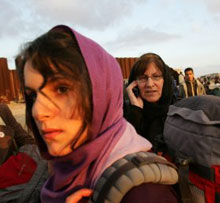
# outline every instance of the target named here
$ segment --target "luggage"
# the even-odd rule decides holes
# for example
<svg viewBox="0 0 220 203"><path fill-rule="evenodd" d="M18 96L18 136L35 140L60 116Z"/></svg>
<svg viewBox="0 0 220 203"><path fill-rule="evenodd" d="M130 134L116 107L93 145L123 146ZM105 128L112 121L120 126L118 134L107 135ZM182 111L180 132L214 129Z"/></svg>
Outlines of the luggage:
<svg viewBox="0 0 220 203"><path fill-rule="evenodd" d="M40 195L41 187L48 177L48 167L47 161L42 159L38 150L35 145L25 145L21 147L16 155L12 155L5 163L0 166L0 203L4 203L8 202L13 203L40 203Z"/></svg>
<svg viewBox="0 0 220 203"><path fill-rule="evenodd" d="M168 147L169 152L174 162L178 163L179 179L179 184L183 202L207 203L215 203L220 202L220 97L208 95L206 96L201 96L191 97L182 100L170 106L164 129L164 140Z"/></svg>

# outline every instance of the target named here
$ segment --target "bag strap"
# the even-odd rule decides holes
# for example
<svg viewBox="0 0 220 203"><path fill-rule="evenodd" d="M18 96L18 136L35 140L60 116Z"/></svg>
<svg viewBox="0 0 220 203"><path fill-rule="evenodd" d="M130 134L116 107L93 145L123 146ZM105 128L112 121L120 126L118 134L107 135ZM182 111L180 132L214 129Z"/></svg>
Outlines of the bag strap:
<svg viewBox="0 0 220 203"><path fill-rule="evenodd" d="M99 199L98 197L97 202L103 202L105 197L110 189L114 184L117 179L127 171L128 171L134 168L154 163L159 163L168 165L174 167L172 168L176 168L177 167L173 164L164 159L162 159L158 157L141 157L140 155L136 155L138 156L133 157L130 162L127 163L118 169L109 177L109 181L106 181L106 182L102 188L102 189L100 192Z"/></svg>
<svg viewBox="0 0 220 203"><path fill-rule="evenodd" d="M107 168L100 178L98 179L95 189L99 183L99 180L104 176L105 180L105 182L101 187L99 190L94 202L98 202L100 203L105 202L105 200L111 188L115 187L116 183L122 176L127 174L127 172L128 172L135 168L140 170L140 167L145 168L141 166L146 166L150 164L155 164L153 167L159 164L164 165L166 165L176 171L176 166L165 159L156 155L152 153L147 152L142 152L138 153L134 153L130 160L125 157L116 161L113 165L117 162L119 163L121 159L125 159L128 161L124 164L121 164L115 171L106 177L103 175L104 174L108 174L108 170L111 171L111 167ZM177 173L176 174L176 180L174 183L170 183L171 184L175 184L177 182L178 178ZM136 176L133 175L131 179L135 179ZM143 153L145 154L146 153L148 155L143 157ZM160 173L164 173L161 170L160 168ZM151 181L143 180L147 182L146 183ZM134 184L129 187L134 187ZM165 184L169 184L169 183L163 183ZM122 192L123 193L121 189L120 192ZM126 193L122 195L124 196Z"/></svg>
<svg viewBox="0 0 220 203"><path fill-rule="evenodd" d="M190 191L189 178L189 164L191 161L191 159L189 158L182 158L178 157L176 161L179 165L178 167L179 181L179 185L181 196L182 202L185 203L193 203L193 199L191 189Z"/></svg>

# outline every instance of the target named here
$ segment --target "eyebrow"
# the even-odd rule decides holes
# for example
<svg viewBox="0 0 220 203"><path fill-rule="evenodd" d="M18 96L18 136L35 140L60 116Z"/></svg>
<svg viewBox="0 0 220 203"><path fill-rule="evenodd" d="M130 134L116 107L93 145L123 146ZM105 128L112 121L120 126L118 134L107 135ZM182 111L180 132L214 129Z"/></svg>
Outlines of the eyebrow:
<svg viewBox="0 0 220 203"><path fill-rule="evenodd" d="M62 75L55 75L55 76L48 78L47 84L48 82L48 84L55 83L59 83L62 82L60 83L64 82L66 84L73 85L74 81L70 80L72 79Z"/></svg>
<svg viewBox="0 0 220 203"><path fill-rule="evenodd" d="M46 82L50 83L55 81L55 83L58 79L58 81L61 80L65 80L68 78L61 76L55 76L48 78L48 81Z"/></svg>
<svg viewBox="0 0 220 203"><path fill-rule="evenodd" d="M160 72L154 72L156 73L152 73L151 75L144 74L144 76L148 76L157 75L162 75L162 73Z"/></svg>
<svg viewBox="0 0 220 203"><path fill-rule="evenodd" d="M64 79L68 79L68 77L63 75L59 73L54 73L54 74L48 77L47 78L48 81L60 80Z"/></svg>

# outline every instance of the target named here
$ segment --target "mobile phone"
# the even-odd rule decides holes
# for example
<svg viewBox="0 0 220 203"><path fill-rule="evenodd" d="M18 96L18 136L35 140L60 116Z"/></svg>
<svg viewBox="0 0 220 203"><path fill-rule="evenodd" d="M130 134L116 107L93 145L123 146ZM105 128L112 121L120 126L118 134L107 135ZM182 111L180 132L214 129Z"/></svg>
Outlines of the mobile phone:
<svg viewBox="0 0 220 203"><path fill-rule="evenodd" d="M138 87L134 87L132 90L135 96L138 97L139 97L140 93L139 95L139 91Z"/></svg>

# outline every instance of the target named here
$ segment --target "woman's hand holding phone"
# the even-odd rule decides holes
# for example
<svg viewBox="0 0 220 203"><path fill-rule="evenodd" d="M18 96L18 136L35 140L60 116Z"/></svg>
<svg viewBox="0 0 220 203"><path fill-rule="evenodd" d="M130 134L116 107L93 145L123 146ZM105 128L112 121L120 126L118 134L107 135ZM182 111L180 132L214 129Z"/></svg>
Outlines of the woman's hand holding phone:
<svg viewBox="0 0 220 203"><path fill-rule="evenodd" d="M138 90L139 90L137 85L137 81L133 81L126 89L128 94L129 99L131 104L137 106L141 108L143 108L143 102L142 98L141 98Z"/></svg>

